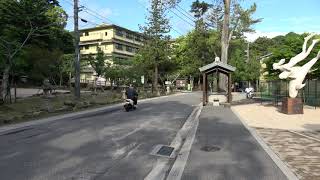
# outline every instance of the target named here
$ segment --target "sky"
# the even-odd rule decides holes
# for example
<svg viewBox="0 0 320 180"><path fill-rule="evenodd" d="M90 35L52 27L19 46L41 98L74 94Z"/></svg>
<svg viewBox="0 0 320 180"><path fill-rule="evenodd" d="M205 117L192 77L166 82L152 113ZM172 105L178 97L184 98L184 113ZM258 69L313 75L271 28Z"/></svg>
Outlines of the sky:
<svg viewBox="0 0 320 180"><path fill-rule="evenodd" d="M270 38L290 32L302 33L305 32L315 32L320 33L320 0L242 0L242 7L248 7L254 3L257 3L257 10L253 17L263 19L261 22L253 26L256 33L246 34L248 40L252 41L261 36L266 36ZM147 9L149 6L149 0L79 0L79 4L87 8L80 12L79 17L88 21L87 23L81 22L80 20L80 29L92 27L102 23L115 24L135 31L139 31L139 25L144 25L146 17L148 13ZM194 0L181 0L179 8L168 11L167 17L170 18L170 24L172 27L170 34L174 38L185 34L192 29L194 25L190 19L191 19L185 11L189 11L191 5ZM69 16L68 24L66 28L69 30L73 30L73 0L60 0L60 5L65 9ZM213 0L203 0L209 3Z"/></svg>

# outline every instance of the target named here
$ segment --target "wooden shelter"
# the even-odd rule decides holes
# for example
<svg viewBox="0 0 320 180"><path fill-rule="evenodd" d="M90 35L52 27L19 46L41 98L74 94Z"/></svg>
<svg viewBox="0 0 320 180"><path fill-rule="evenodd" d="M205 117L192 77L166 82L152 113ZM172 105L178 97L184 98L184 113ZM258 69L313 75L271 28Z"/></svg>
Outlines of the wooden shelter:
<svg viewBox="0 0 320 180"><path fill-rule="evenodd" d="M234 67L229 65L218 60L214 61L216 62L211 63L200 68L199 69L202 74L203 78L203 89L202 87L203 93L203 104L204 106L207 105L208 101L208 75L216 73L217 77L217 84L219 84L219 73L221 73L225 74L228 78L228 87L227 102L230 103L231 103L232 99L231 90L231 73L235 71L237 69Z"/></svg>

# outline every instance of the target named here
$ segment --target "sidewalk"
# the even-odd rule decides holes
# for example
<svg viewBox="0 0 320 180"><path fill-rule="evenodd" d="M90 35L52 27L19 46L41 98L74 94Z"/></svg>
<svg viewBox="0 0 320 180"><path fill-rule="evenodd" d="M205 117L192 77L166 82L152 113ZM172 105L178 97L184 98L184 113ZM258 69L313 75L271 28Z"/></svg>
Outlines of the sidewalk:
<svg viewBox="0 0 320 180"><path fill-rule="evenodd" d="M287 179L287 178L270 157L232 111L228 108L207 106L203 108L199 121L199 125L191 152L182 177L183 180L217 180L230 180L235 179L240 180L244 179L246 180L251 179L268 180L272 179L283 180Z"/></svg>
<svg viewBox="0 0 320 180"><path fill-rule="evenodd" d="M320 122L319 118L320 114L320 109L304 107L304 114L288 115L281 113L279 107L269 106L271 105L251 104L232 106L233 111L240 116L245 123L257 132L262 138L291 170L302 180L313 180L320 179Z"/></svg>

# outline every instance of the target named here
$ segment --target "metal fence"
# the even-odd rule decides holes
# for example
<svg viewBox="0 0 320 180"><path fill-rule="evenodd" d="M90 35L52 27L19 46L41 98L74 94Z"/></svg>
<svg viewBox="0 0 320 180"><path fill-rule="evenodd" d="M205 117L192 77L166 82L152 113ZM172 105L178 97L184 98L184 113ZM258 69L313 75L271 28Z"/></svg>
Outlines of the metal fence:
<svg viewBox="0 0 320 180"><path fill-rule="evenodd" d="M272 101L276 104L277 104L282 101L283 98L288 97L289 97L288 87L289 85L289 81L281 80L279 80L275 81L259 82L258 92L260 93L259 95L262 101L267 100ZM316 107L316 106L320 106L320 80L306 80L305 83L306 84L304 88L302 88L304 89L299 91L298 97L302 98L305 104L308 105Z"/></svg>

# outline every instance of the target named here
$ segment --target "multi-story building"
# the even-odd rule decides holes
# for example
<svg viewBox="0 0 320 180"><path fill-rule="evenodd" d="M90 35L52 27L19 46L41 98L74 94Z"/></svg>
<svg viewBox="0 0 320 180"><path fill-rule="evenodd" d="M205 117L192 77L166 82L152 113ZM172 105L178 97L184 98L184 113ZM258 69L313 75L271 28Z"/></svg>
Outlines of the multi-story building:
<svg viewBox="0 0 320 180"><path fill-rule="evenodd" d="M90 54L95 55L97 52L97 47L100 47L104 52L107 57L106 61L112 62L114 58L125 61L133 57L137 51L143 44L143 38L142 34L116 25L110 25L104 24L99 26L91 28L85 29L80 30L80 52L82 56L88 55ZM94 70L90 67L82 69L80 80L83 81L94 80L94 76L95 74Z"/></svg>

